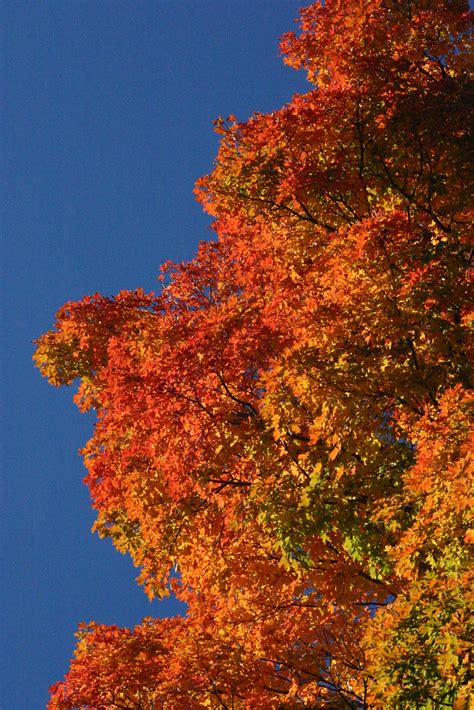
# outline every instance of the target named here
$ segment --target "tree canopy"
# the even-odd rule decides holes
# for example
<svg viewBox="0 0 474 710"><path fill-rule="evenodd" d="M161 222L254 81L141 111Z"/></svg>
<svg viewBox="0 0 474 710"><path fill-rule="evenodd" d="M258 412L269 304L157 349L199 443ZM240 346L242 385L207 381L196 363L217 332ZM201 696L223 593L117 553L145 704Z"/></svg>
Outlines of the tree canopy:
<svg viewBox="0 0 474 710"><path fill-rule="evenodd" d="M472 91L470 48L472 29L468 3L461 0L325 0L301 10L299 34L285 34L280 47L289 66L306 69L312 88L279 110L240 122L233 117L215 122L222 140L212 173L196 182L196 196L213 219L214 239L201 243L192 262L164 265L159 293L123 292L112 298L96 294L60 308L53 329L37 340L36 364L54 386L80 381L75 400L80 409L98 413L94 434L83 452L98 531L140 567L139 581L150 597L174 593L188 604L186 617L145 620L132 630L90 623L80 627L76 652L65 680L53 686L49 708L111 708L188 710L194 708L463 708L474 686L469 679L472 524L472 472L470 435L471 291L469 108Z"/></svg>

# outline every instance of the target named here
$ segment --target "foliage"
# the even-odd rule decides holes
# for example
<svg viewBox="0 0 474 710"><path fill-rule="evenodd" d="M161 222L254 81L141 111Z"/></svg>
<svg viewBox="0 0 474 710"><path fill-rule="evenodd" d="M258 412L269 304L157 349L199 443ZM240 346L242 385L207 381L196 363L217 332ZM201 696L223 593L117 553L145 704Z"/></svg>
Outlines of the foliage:
<svg viewBox="0 0 474 710"><path fill-rule="evenodd" d="M173 592L189 604L186 618L146 620L132 631L90 624L80 630L77 651L65 680L53 686L50 708L343 708L462 708L469 696L469 591L472 584L469 549L473 541L469 415L470 411L471 313L468 128L470 14L461 0L326 0L301 10L300 35L286 34L281 45L289 65L307 70L312 89L270 115L256 114L246 123L219 120L215 125L222 138L214 170L196 183L196 195L214 220L215 240L201 245L193 262L164 266L160 293L122 292L112 299L96 295L62 307L53 330L38 339L35 363L55 386L80 379L77 406L98 412L94 435L83 451L98 533L132 556L149 597Z"/></svg>

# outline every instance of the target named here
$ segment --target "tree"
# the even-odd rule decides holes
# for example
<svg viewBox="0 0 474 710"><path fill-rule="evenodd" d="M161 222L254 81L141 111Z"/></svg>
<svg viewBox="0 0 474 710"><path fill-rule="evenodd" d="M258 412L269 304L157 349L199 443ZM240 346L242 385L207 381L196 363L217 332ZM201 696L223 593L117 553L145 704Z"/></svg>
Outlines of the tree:
<svg viewBox="0 0 474 710"><path fill-rule="evenodd" d="M80 629L78 647L65 680L53 686L50 708L339 708L463 707L473 686L469 678L469 591L473 584L468 550L473 541L469 414L471 403L470 283L468 113L471 89L469 48L472 35L468 5L460 0L326 0L301 10L300 34L283 36L281 47L290 66L306 69L313 88L272 114L215 122L221 143L213 173L197 182L196 195L214 219L215 240L201 244L194 261L163 267L161 293L122 292L112 299L97 294L62 307L53 329L38 340L35 363L54 386L80 381L77 406L97 411L96 432L83 451L98 533L132 556L149 597L175 593L189 605L185 619L147 619L133 631L90 624Z"/></svg>

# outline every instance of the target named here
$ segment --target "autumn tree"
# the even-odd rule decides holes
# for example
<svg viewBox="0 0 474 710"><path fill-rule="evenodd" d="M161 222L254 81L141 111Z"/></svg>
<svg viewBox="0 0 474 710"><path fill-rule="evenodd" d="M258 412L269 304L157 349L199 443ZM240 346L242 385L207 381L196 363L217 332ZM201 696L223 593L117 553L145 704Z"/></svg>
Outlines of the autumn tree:
<svg viewBox="0 0 474 710"><path fill-rule="evenodd" d="M54 386L81 380L75 403L98 414L94 433L83 452L99 536L107 537L140 568L139 580L150 597L174 593L189 605L185 619L147 619L133 630L89 624L81 627L76 652L65 680L53 686L50 708L363 708L462 708L469 702L471 547L473 540L470 423L471 342L469 336L471 289L469 117L471 18L463 0L325 0L301 10L299 34L284 35L280 46L289 66L306 69L312 88L272 114L256 114L244 124L232 118L215 123L222 140L212 173L196 183L196 196L214 220L215 239L201 245L192 262L164 265L160 293L122 292L112 299L96 294L59 310L54 329L38 339L35 363Z"/></svg>

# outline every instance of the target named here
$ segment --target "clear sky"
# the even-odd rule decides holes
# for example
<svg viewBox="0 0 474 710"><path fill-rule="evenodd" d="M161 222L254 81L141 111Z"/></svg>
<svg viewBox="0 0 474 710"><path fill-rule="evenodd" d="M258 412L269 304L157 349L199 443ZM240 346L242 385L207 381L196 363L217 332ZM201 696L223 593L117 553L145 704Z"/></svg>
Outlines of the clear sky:
<svg viewBox="0 0 474 710"><path fill-rule="evenodd" d="M200 239L206 239L208 222L191 193L195 179L210 170L217 146L211 120L232 113L245 120L253 111L271 111L286 102L294 92L307 90L304 78L284 66L277 53L277 37L292 27L300 3L291 0L4 0L2 8L4 35L2 56L3 134L2 374L3 378L2 463L1 710L34 710L46 707L48 685L64 676L73 648L76 623L93 619L97 622L132 626L146 615L169 615L180 611L175 601L150 604L134 580L137 573L127 558L89 532L94 517L82 479L85 472L77 452L90 435L94 418L80 415L72 403L70 390L54 390L32 366L33 339L51 327L55 310L66 301L99 291L108 296L122 289L154 288L161 261L191 258Z"/></svg>

